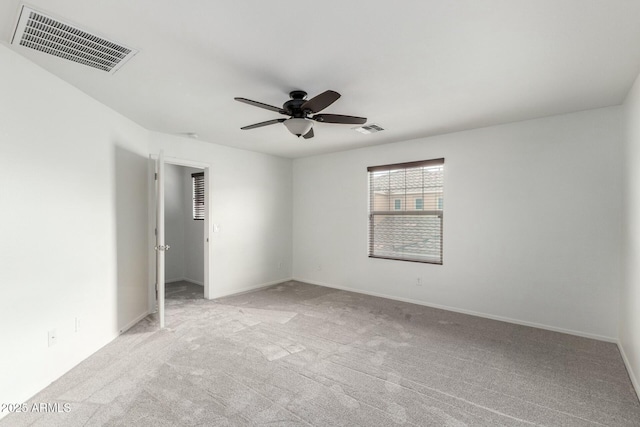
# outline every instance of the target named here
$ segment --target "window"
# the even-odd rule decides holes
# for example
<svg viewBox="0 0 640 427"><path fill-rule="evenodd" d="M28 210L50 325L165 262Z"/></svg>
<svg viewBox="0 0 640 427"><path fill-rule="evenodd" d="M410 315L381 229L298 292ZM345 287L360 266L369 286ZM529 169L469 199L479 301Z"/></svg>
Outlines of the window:
<svg viewBox="0 0 640 427"><path fill-rule="evenodd" d="M205 199L204 172L192 174L192 188L193 210L193 220L204 220L205 208Z"/></svg>
<svg viewBox="0 0 640 427"><path fill-rule="evenodd" d="M369 167L369 257L442 264L442 250L444 158L416 162Z"/></svg>

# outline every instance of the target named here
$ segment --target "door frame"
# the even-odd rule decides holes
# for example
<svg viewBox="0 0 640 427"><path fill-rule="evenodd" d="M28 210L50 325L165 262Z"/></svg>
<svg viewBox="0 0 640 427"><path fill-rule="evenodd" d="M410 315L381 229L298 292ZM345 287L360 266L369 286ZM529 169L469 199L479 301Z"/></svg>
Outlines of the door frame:
<svg viewBox="0 0 640 427"><path fill-rule="evenodd" d="M210 171L211 167L209 163L194 161L186 159L168 156L164 156L164 163L180 166L191 167L203 169L204 173L205 193L204 244L204 299L211 299L213 289L211 269L212 263L210 245L211 233L210 229L211 219L211 175ZM148 204L148 230L149 264L149 286L148 301L149 313L157 312L156 287L156 256L154 248L155 244L156 212L156 185L155 183L156 163L158 159L158 154L149 154L149 160L148 177L149 181Z"/></svg>

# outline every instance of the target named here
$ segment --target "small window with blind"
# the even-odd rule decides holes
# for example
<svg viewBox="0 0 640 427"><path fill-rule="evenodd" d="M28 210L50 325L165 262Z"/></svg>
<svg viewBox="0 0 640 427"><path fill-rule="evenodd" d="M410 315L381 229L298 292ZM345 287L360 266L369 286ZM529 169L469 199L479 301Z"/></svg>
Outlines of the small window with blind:
<svg viewBox="0 0 640 427"><path fill-rule="evenodd" d="M415 162L369 167L369 257L429 263L442 264L443 198L444 158Z"/></svg>
<svg viewBox="0 0 640 427"><path fill-rule="evenodd" d="M192 189L193 211L193 220L204 220L205 210L205 199L204 172L192 174Z"/></svg>

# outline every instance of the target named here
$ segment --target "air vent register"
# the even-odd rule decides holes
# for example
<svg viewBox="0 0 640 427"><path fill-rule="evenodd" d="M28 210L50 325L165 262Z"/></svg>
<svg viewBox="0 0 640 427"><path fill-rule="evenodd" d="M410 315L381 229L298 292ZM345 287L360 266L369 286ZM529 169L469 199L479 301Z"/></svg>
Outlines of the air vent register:
<svg viewBox="0 0 640 427"><path fill-rule="evenodd" d="M112 73L118 70L128 60L137 53L137 51L62 22L23 5L11 44L22 46L101 70Z"/></svg>

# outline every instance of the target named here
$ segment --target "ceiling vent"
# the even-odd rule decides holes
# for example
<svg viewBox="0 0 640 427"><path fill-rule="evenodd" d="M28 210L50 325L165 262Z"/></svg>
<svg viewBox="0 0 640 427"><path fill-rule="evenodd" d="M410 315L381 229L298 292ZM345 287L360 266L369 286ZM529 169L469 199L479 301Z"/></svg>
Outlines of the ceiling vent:
<svg viewBox="0 0 640 427"><path fill-rule="evenodd" d="M356 131L365 134L370 134L385 130L381 127L375 124L371 124L369 125L368 125L352 128Z"/></svg>
<svg viewBox="0 0 640 427"><path fill-rule="evenodd" d="M112 73L116 72L129 59L138 52L137 51L107 40L55 19L23 5L12 41L12 45L19 45L101 70Z"/></svg>

